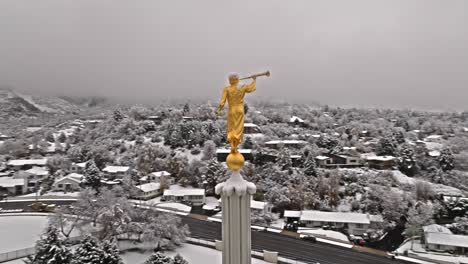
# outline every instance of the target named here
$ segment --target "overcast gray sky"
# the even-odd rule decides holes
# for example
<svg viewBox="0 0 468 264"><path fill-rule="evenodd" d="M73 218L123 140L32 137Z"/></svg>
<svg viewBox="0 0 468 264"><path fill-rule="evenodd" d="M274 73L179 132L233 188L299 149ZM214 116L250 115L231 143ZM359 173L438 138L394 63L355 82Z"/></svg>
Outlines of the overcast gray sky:
<svg viewBox="0 0 468 264"><path fill-rule="evenodd" d="M270 69L273 77L259 79L255 97L307 102L312 101L340 105L446 109L468 109L468 0L344 0L340 1L290 0L243 0L239 1L203 0L160 0L43 0L37 1L15 0L0 0L0 85L7 85L23 90L78 95L108 95L146 102L163 98L205 98L218 101L227 73L234 71L244 75Z"/></svg>

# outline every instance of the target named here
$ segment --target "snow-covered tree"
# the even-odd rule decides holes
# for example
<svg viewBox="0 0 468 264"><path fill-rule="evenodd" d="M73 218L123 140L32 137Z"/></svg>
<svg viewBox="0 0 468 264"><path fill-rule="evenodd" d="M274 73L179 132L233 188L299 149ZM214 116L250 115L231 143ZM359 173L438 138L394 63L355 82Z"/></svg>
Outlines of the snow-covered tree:
<svg viewBox="0 0 468 264"><path fill-rule="evenodd" d="M69 248L66 247L63 242L60 238L57 229L51 226L49 226L46 231L41 238L41 239L36 242L36 254L28 260L27 259L26 263L31 264L67 264L71 263L72 259L72 254Z"/></svg>
<svg viewBox="0 0 468 264"><path fill-rule="evenodd" d="M214 159L213 159L208 162L206 173L202 178L204 179L205 189L207 193L207 195L214 195L214 191L215 187L221 180L222 179L227 176L226 171L226 169L219 163Z"/></svg>
<svg viewBox="0 0 468 264"><path fill-rule="evenodd" d="M306 158L304 163L303 164L303 173L308 176L317 176L316 163L314 158L312 155L308 155Z"/></svg>
<svg viewBox="0 0 468 264"><path fill-rule="evenodd" d="M104 240L101 244L101 248L103 252L103 256L101 260L101 264L122 264L123 262L121 257L120 256L119 250L116 243L115 244L115 240Z"/></svg>
<svg viewBox="0 0 468 264"><path fill-rule="evenodd" d="M153 254L143 263L146 264L173 264L174 262L172 258L164 255L162 253L158 252Z"/></svg>
<svg viewBox="0 0 468 264"><path fill-rule="evenodd" d="M64 132L61 132L58 137L57 140L61 143L65 143L66 139L67 139L67 137Z"/></svg>
<svg viewBox="0 0 468 264"><path fill-rule="evenodd" d="M396 148L395 143L393 137L387 135L387 136L384 137L380 139L376 150L378 155L389 156L395 156L396 154Z"/></svg>
<svg viewBox="0 0 468 264"><path fill-rule="evenodd" d="M173 264L189 264L189 262L183 258L180 254L176 254L176 256L174 256L174 259Z"/></svg>
<svg viewBox="0 0 468 264"><path fill-rule="evenodd" d="M400 152L401 154L398 160L398 166L400 171L405 174L409 176L413 176L415 175L417 171L416 162L414 158L414 151L408 146L404 146Z"/></svg>
<svg viewBox="0 0 468 264"><path fill-rule="evenodd" d="M204 145L202 155L202 160L210 160L216 157L216 144L211 140L209 140L204 143Z"/></svg>
<svg viewBox="0 0 468 264"><path fill-rule="evenodd" d="M407 236L414 236L420 234L423 226L429 225L434 223L434 211L432 205L428 204L417 204L416 206L409 208L408 214L407 221L405 226L406 228L405 232Z"/></svg>
<svg viewBox="0 0 468 264"><path fill-rule="evenodd" d="M439 158L439 164L443 171L449 171L454 169L454 158L452 152L449 148L445 148L444 151L443 149Z"/></svg>
<svg viewBox="0 0 468 264"><path fill-rule="evenodd" d="M246 136L242 145L242 148L245 149L252 149L254 145L252 138L247 136L247 138Z"/></svg>
<svg viewBox="0 0 468 264"><path fill-rule="evenodd" d="M98 192L101 186L101 179L102 179L100 170L99 170L94 161L95 160L89 160L91 161L87 162L86 167L84 173L84 180L83 182L85 186L88 186L92 188Z"/></svg>
<svg viewBox="0 0 468 264"><path fill-rule="evenodd" d="M120 110L118 110L118 109L114 111L113 114L113 119L118 122L122 121L124 117Z"/></svg>
<svg viewBox="0 0 468 264"><path fill-rule="evenodd" d="M104 256L104 252L101 248L97 240L93 236L88 235L80 242L73 256L72 264L101 264Z"/></svg>

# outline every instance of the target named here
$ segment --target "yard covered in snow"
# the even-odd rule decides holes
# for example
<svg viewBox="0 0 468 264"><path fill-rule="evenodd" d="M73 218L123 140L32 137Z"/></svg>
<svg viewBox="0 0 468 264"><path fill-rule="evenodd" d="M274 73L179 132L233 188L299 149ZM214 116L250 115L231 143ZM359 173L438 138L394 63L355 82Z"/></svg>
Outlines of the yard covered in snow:
<svg viewBox="0 0 468 264"><path fill-rule="evenodd" d="M194 245L190 244L186 244L172 252L166 252L163 254L170 256L174 256L178 253L191 264L217 264L222 263L222 252L213 249ZM134 252L125 252L122 256L124 263L129 264L142 264L151 254L151 252L146 252L142 253L133 251ZM252 260L252 264L259 264L268 263L254 258Z"/></svg>
<svg viewBox="0 0 468 264"><path fill-rule="evenodd" d="M35 246L35 242L40 236L44 230L47 225L48 220L46 216L0 216L0 252L6 252Z"/></svg>

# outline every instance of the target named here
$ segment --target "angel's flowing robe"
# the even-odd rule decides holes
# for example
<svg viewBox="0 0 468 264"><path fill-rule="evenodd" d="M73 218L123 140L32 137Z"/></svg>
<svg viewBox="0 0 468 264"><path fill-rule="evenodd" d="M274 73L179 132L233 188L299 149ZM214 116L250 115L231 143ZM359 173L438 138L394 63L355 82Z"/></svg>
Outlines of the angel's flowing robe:
<svg viewBox="0 0 468 264"><path fill-rule="evenodd" d="M227 99L228 102L227 125L227 139L231 146L231 152L237 152L237 146L241 143L243 138L244 122L244 99L245 93L250 93L256 91L256 82L254 79L251 84L247 85L243 85L239 88L235 85L231 85L224 88L223 91L219 106L219 109L223 109Z"/></svg>

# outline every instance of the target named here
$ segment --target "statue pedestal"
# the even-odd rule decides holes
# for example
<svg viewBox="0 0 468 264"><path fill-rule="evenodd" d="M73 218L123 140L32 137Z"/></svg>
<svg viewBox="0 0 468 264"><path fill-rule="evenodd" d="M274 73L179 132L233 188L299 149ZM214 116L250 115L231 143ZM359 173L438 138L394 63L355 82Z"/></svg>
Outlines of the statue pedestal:
<svg viewBox="0 0 468 264"><path fill-rule="evenodd" d="M223 264L251 264L251 236L250 213L250 207L251 195L256 192L256 188L254 184L243 179L239 171L232 171L230 178L225 182L221 183L216 186L216 193L221 195L222 203L222 220L223 254Z"/></svg>

